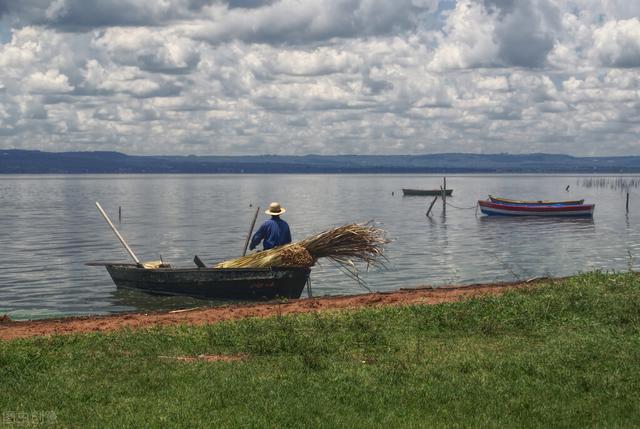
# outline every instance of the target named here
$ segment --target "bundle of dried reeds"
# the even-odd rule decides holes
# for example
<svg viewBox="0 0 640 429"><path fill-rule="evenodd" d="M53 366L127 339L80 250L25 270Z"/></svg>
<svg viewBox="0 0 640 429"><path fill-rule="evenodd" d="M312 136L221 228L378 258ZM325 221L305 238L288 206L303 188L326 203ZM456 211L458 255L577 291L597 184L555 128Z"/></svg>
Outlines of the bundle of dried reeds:
<svg viewBox="0 0 640 429"><path fill-rule="evenodd" d="M215 265L215 268L260 268L276 266L281 267L287 266L292 267L308 267L314 265L315 260L309 252L303 247L296 243L290 244L260 252L251 254L232 260L223 262Z"/></svg>
<svg viewBox="0 0 640 429"><path fill-rule="evenodd" d="M305 248L316 259L327 258L341 265L353 266L353 260L364 262L368 265L381 265L383 261L383 247L388 241L383 230L375 227L370 223L365 224L348 224L325 231L301 241L298 244Z"/></svg>
<svg viewBox="0 0 640 429"><path fill-rule="evenodd" d="M238 268L282 266L311 266L320 258L327 258L346 269L348 273L357 276L353 260L364 262L368 265L383 265L383 247L388 241L383 230L375 227L370 223L366 224L349 224L328 230L298 242L256 253L216 265L216 268Z"/></svg>

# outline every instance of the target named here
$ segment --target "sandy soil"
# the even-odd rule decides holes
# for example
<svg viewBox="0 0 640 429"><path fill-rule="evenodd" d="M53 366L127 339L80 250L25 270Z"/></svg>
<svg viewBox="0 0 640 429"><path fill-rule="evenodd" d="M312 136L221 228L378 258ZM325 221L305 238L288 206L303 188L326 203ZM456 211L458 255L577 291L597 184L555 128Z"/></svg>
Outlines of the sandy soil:
<svg viewBox="0 0 640 429"><path fill-rule="evenodd" d="M95 332L105 332L128 328L136 329L175 324L199 325L253 317L265 317L298 313L326 311L351 308L396 305L425 304L430 305L447 302L452 302L489 294L500 294L509 289L531 287L544 279L538 279L525 282L481 284L465 286L423 287L412 289L402 289L397 291L348 296L336 296L294 300L282 303L271 302L247 305L235 305L177 310L172 312L142 313L129 313L104 316L74 317L33 321L13 321L5 316L0 316L0 341L28 337Z"/></svg>

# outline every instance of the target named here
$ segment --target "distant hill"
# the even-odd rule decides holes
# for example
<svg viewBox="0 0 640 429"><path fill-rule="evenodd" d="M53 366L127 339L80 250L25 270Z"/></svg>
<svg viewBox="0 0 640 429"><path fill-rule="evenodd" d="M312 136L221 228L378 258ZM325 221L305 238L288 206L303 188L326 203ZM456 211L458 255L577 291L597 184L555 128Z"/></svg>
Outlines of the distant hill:
<svg viewBox="0 0 640 429"><path fill-rule="evenodd" d="M255 156L131 156L116 152L65 152L59 153L30 150L0 150L0 174L30 174L133 173L347 173L640 173L640 156L610 157L575 157L567 155L545 154L442 154L420 155L346 155L324 156L320 155L290 156L261 155Z"/></svg>

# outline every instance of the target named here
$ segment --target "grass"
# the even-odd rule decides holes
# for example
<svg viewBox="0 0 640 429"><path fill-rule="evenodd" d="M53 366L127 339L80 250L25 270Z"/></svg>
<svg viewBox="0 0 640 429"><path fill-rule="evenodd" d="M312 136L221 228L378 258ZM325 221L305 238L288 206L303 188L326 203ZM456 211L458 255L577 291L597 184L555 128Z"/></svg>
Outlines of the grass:
<svg viewBox="0 0 640 429"><path fill-rule="evenodd" d="M532 289L451 304L373 309L243 320L200 327L181 326L138 331L19 340L0 343L0 412L22 413L55 412L56 420L51 426L76 427L535 427L638 427L640 416L640 280L635 274L607 274L593 272ZM202 354L246 354L246 359L232 362L181 362L166 356L196 356Z"/></svg>

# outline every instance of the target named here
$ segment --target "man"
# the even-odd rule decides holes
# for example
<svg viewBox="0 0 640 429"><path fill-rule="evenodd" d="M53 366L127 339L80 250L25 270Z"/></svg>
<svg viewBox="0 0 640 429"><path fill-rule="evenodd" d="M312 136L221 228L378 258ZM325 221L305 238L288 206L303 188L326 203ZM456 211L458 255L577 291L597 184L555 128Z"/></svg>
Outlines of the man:
<svg viewBox="0 0 640 429"><path fill-rule="evenodd" d="M287 210L282 208L278 202L272 202L269 207L269 209L265 211L266 214L271 215L271 218L263 223L253 237L250 244L250 249L253 250L262 240L264 250L290 243L292 240L289 225L279 217Z"/></svg>

